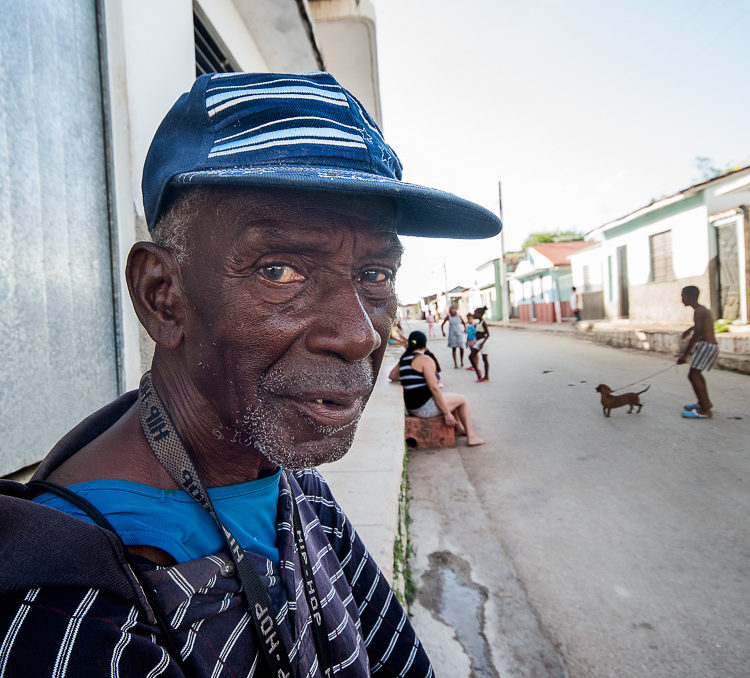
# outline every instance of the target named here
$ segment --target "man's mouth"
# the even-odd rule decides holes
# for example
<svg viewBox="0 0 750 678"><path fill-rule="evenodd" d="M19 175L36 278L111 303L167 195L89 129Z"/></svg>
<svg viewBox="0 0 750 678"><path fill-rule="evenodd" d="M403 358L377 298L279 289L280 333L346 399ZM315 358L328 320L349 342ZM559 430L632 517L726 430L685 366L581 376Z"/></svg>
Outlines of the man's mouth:
<svg viewBox="0 0 750 678"><path fill-rule="evenodd" d="M341 429L355 425L360 416L374 385L374 373L372 364L368 361L361 361L343 366L338 362L332 362L301 369L282 369L278 366L263 377L259 383L260 399L264 400L263 394L301 416L307 423L315 428Z"/></svg>
<svg viewBox="0 0 750 678"><path fill-rule="evenodd" d="M361 413L362 398L355 397L340 395L333 396L329 395L311 394L307 395L303 394L288 398L305 416L319 426L339 428L347 426L355 422Z"/></svg>

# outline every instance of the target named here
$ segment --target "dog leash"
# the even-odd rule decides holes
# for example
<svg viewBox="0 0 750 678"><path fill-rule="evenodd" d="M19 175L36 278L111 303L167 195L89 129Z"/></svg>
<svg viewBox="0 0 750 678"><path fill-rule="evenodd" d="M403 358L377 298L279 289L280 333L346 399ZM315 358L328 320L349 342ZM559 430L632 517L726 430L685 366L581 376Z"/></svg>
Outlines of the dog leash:
<svg viewBox="0 0 750 678"><path fill-rule="evenodd" d="M676 363L675 363L659 371L647 376L642 379L623 386L617 388L612 390L611 393L624 389L637 384L641 384L646 382L646 381L671 369L678 366Z"/></svg>

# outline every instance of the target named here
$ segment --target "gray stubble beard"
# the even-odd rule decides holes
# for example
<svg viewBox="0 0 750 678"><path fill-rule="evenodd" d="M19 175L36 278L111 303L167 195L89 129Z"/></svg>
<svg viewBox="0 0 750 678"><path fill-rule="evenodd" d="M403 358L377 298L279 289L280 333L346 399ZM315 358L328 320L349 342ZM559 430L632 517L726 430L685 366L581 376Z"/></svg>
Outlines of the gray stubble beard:
<svg viewBox="0 0 750 678"><path fill-rule="evenodd" d="M264 398L263 392L270 386L272 391L288 392L296 388L303 390L310 382L319 383L326 380L342 382L342 374L333 372L307 375L298 373L290 378L280 371L264 374L257 387L257 405L247 405L244 414L239 415L230 427L220 427L212 432L215 437L224 437L223 428L231 442L256 450L271 462L290 470L299 470L341 459L351 448L362 413L371 393L361 399L360 410L354 421L343 426L323 426L306 417L308 423L313 430L319 434L320 439L298 442L290 435ZM350 378L367 379L374 388L375 374L370 363L363 361L358 368L362 372L358 375L346 375ZM330 447L330 437L339 436L337 445Z"/></svg>
<svg viewBox="0 0 750 678"><path fill-rule="evenodd" d="M308 423L320 435L321 439L295 443L294 437L290 435L283 425L272 413L261 397L258 406L247 405L245 414L234 422L227 433L232 442L255 449L271 462L290 470L300 470L341 459L351 448L366 401L362 403L359 413L354 421L341 427L322 426L308 419ZM332 447L325 441L334 436L339 436L337 445ZM220 431L215 430L214 435L222 435Z"/></svg>

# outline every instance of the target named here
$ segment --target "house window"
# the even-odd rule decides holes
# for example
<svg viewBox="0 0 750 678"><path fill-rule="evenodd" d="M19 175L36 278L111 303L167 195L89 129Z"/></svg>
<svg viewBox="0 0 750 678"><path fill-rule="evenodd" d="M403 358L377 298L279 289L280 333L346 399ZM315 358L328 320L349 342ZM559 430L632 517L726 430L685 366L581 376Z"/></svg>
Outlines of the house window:
<svg viewBox="0 0 750 678"><path fill-rule="evenodd" d="M591 284L590 265L585 265L582 267L583 287L583 292L591 292Z"/></svg>
<svg viewBox="0 0 750 678"><path fill-rule="evenodd" d="M194 32L196 77L206 73L233 72L237 70L225 53L211 34L207 25L194 12Z"/></svg>
<svg viewBox="0 0 750 678"><path fill-rule="evenodd" d="M665 231L649 237L651 271L650 282L660 282L674 280L675 276L673 266L671 231Z"/></svg>

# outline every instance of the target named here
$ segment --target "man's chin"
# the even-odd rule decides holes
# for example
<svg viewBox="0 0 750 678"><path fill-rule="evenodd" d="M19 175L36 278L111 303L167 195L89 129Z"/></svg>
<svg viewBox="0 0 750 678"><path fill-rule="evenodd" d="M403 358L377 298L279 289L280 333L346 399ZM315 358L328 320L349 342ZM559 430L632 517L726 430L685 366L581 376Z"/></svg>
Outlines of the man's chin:
<svg viewBox="0 0 750 678"><path fill-rule="evenodd" d="M260 452L270 461L289 470L300 470L317 466L339 460L348 452L353 442L356 426L352 426L350 435L328 437L323 439L300 442L294 442L260 445Z"/></svg>
<svg viewBox="0 0 750 678"><path fill-rule="evenodd" d="M331 417L331 421L320 417L317 411L309 412L309 408L301 407L298 402L289 398L272 396L267 394L258 405L246 407L246 416L235 421L236 438L245 444L253 447L267 459L275 464L291 470L299 470L338 460L351 448L366 399L362 398L356 412L341 418Z"/></svg>

